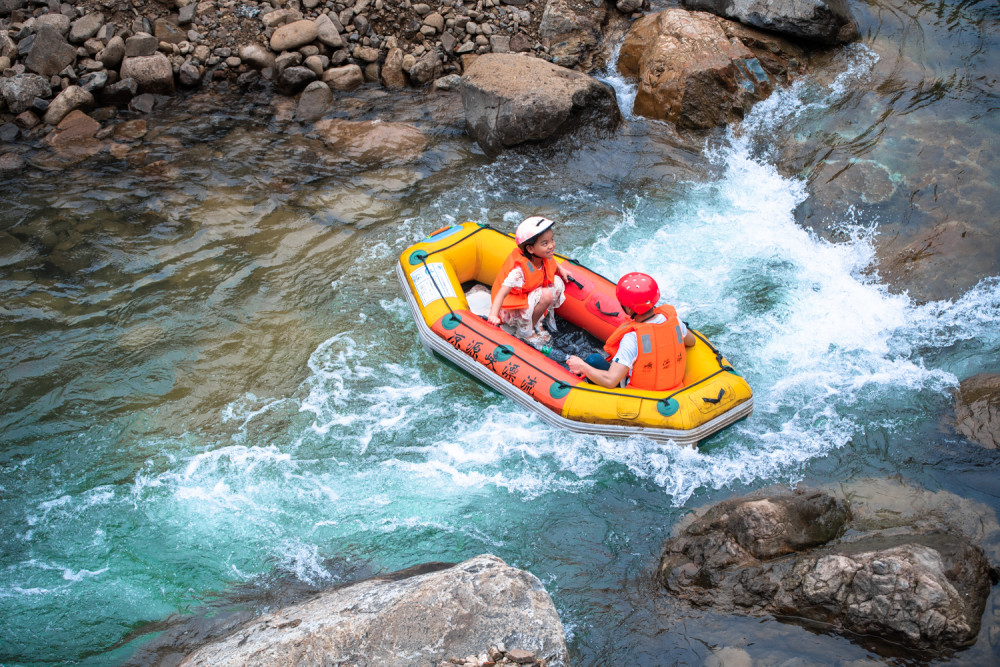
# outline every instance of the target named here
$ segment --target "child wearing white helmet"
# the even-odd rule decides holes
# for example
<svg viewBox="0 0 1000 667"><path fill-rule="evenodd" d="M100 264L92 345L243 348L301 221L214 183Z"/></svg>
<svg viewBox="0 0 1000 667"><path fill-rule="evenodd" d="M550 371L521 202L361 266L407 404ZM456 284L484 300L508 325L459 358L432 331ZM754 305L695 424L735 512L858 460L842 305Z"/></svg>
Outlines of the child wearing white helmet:
<svg viewBox="0 0 1000 667"><path fill-rule="evenodd" d="M554 260L555 246L552 220L539 216L525 218L517 227L515 238L518 247L507 257L494 282L491 293L492 304L488 321L495 325L505 324L512 329L515 335L538 347L549 341L552 337L542 326L543 318L548 311L548 325L555 331L555 322L551 311L563 304L565 283L572 277L564 265Z"/></svg>

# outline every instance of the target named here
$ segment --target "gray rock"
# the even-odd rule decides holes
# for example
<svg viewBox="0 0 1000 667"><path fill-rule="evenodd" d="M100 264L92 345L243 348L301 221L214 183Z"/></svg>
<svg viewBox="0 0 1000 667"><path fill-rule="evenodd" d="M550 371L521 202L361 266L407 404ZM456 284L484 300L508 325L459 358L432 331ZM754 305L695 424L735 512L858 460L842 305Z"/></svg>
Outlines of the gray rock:
<svg viewBox="0 0 1000 667"><path fill-rule="evenodd" d="M519 144L545 142L584 128L604 132L612 131L621 123L621 116L613 88L585 74L557 66L539 59L511 54L485 54L475 60L462 77L461 92L468 134L490 155Z"/></svg>
<svg viewBox="0 0 1000 667"><path fill-rule="evenodd" d="M198 67L189 61L187 61L179 67L178 76L178 81L182 86L190 88L199 86L201 84L202 76Z"/></svg>
<svg viewBox="0 0 1000 667"><path fill-rule="evenodd" d="M31 108L32 103L35 98L47 98L51 96L52 92L48 79L35 74L20 74L12 77L0 77L0 93L11 113L17 115Z"/></svg>
<svg viewBox="0 0 1000 667"><path fill-rule="evenodd" d="M82 110L92 108L94 104L94 96L79 86L69 86L51 101L43 119L46 124L57 125L71 112L78 109Z"/></svg>
<svg viewBox="0 0 1000 667"><path fill-rule="evenodd" d="M157 52L158 44L157 38L148 33L140 32L129 37L125 42L125 57L137 57L152 56Z"/></svg>
<svg viewBox="0 0 1000 667"><path fill-rule="evenodd" d="M862 525L850 526L851 514L846 502L823 493L802 491L725 500L677 527L676 536L666 543L659 570L659 579L672 594L695 605L722 612L755 615L776 614L819 621L831 630L881 637L917 650L942 652L971 645L975 641L991 583L991 569L982 548L953 533L895 530L864 532Z"/></svg>
<svg viewBox="0 0 1000 667"><path fill-rule="evenodd" d="M104 15L100 13L90 13L78 19L72 23L69 33L69 41L76 44L80 44L95 36L102 26L104 25L105 19Z"/></svg>
<svg viewBox="0 0 1000 667"><path fill-rule="evenodd" d="M479 655L487 647L503 642L508 651L524 650L553 667L567 667L568 658L563 629L550 597L535 575L510 567L497 557L485 555L436 571L406 571L322 593L313 600L258 617L227 638L201 648L179 663L184 667L245 665L250 664L358 664L413 666L442 663L451 656Z"/></svg>
<svg viewBox="0 0 1000 667"><path fill-rule="evenodd" d="M853 41L858 37L857 25L845 0L682 0L682 4L689 9L705 11L758 28L778 33L793 38L826 46Z"/></svg>
<svg viewBox="0 0 1000 667"><path fill-rule="evenodd" d="M279 91L286 95L294 95L301 91L309 84L317 79L317 74L308 68L300 66L292 66L283 70L278 76L275 84Z"/></svg>
<svg viewBox="0 0 1000 667"><path fill-rule="evenodd" d="M123 60L120 73L123 78L132 78L138 83L139 91L145 93L172 94L175 89L173 70L170 62L164 54L158 53L148 56L127 57Z"/></svg>
<svg viewBox="0 0 1000 667"><path fill-rule="evenodd" d="M456 74L452 74L439 78L434 81L434 88L438 90L454 90L459 88L461 84L461 77Z"/></svg>
<svg viewBox="0 0 1000 667"><path fill-rule="evenodd" d="M317 32L317 41L333 49L338 49L344 47L344 42L341 36L338 26L334 24L329 15L321 14L315 21Z"/></svg>
<svg viewBox="0 0 1000 667"><path fill-rule="evenodd" d="M352 91L364 84L364 76L360 66L353 64L332 68L326 71L322 76L322 81L326 83L334 89L346 92Z"/></svg>
<svg viewBox="0 0 1000 667"><path fill-rule="evenodd" d="M259 70L269 67L275 67L275 58L273 54L263 46L256 44L251 44L240 47L238 54L242 61Z"/></svg>
<svg viewBox="0 0 1000 667"><path fill-rule="evenodd" d="M287 52L280 55L274 60L274 67L279 74L287 68L299 65L303 62L303 57L301 53L296 51L291 52Z"/></svg>
<svg viewBox="0 0 1000 667"><path fill-rule="evenodd" d="M1000 375L983 373L973 376L962 381L956 397L955 418L957 431L971 440L991 449L1000 449Z"/></svg>
<svg viewBox="0 0 1000 667"><path fill-rule="evenodd" d="M112 37L102 51L99 52L96 57L103 65L109 69L118 69L126 54L126 44L122 37L116 35Z"/></svg>
<svg viewBox="0 0 1000 667"><path fill-rule="evenodd" d="M108 85L101 91L100 96L102 103L121 107L127 106L132 99L138 94L138 83L135 79L129 78L125 78L115 83Z"/></svg>
<svg viewBox="0 0 1000 667"><path fill-rule="evenodd" d="M151 112L156 107L156 96L149 93L145 93L135 96L129 103L129 109L140 113L147 114Z"/></svg>
<svg viewBox="0 0 1000 667"><path fill-rule="evenodd" d="M26 68L30 71L48 77L55 75L74 63L77 55L75 47L68 43L58 31L50 27L46 26L37 32L24 62Z"/></svg>
<svg viewBox="0 0 1000 667"><path fill-rule="evenodd" d="M510 35L493 35L489 39L491 53L511 53L510 42Z"/></svg>
<svg viewBox="0 0 1000 667"><path fill-rule="evenodd" d="M37 33L43 26L47 26L57 30L61 36L66 37L69 33L71 22L68 16L56 13L48 13L35 18L35 29Z"/></svg>
<svg viewBox="0 0 1000 667"><path fill-rule="evenodd" d="M0 17L9 16L13 11L23 9L26 4L26 0L0 0Z"/></svg>
<svg viewBox="0 0 1000 667"><path fill-rule="evenodd" d="M91 94L96 94L104 88L108 81L108 74L104 71L96 71L79 78L78 85Z"/></svg>
<svg viewBox="0 0 1000 667"><path fill-rule="evenodd" d="M179 9L178 18L178 25L184 26L192 22L194 18L197 7L197 3L191 3Z"/></svg>
<svg viewBox="0 0 1000 667"><path fill-rule="evenodd" d="M20 128L14 123L9 122L0 125L0 141L7 143L11 143L15 141L20 134Z"/></svg>
<svg viewBox="0 0 1000 667"><path fill-rule="evenodd" d="M296 120L313 121L323 117L331 107L334 98L332 92L327 84L321 81L312 81L303 91L298 101L295 114Z"/></svg>

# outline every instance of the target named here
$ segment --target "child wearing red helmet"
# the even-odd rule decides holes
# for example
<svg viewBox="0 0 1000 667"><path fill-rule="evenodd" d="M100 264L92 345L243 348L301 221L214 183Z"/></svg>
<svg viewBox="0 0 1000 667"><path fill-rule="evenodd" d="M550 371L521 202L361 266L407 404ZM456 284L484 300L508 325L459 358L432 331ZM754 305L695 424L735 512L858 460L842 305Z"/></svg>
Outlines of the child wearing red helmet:
<svg viewBox="0 0 1000 667"><path fill-rule="evenodd" d="M695 345L696 339L679 319L674 308L668 305L657 306L660 294L656 281L646 274L634 272L625 275L618 282L616 295L622 307L631 318L610 335L605 346L606 358L599 354L591 354L586 362L575 356L568 357L567 364L572 372L586 376L590 381L608 388L620 386L627 376L629 382L622 386L657 391L666 391L682 385L686 361L686 348Z"/></svg>
<svg viewBox="0 0 1000 667"><path fill-rule="evenodd" d="M554 260L555 246L552 220L539 216L533 216L525 219L519 224L515 233L515 241L518 247L511 252L500 269L491 290L492 303L488 321L495 325L505 324L519 337L538 347L548 342L552 337L542 326L543 317L548 312L548 326L554 330L556 325L551 311L563 304L565 283L572 276L565 267Z"/></svg>

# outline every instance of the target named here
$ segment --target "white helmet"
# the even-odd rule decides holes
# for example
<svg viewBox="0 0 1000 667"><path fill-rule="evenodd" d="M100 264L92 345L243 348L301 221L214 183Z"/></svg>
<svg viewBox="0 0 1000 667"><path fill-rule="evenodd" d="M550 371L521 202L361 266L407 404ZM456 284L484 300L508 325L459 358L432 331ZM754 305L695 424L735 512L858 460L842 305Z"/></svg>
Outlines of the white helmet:
<svg viewBox="0 0 1000 667"><path fill-rule="evenodd" d="M554 222L547 218L540 216L533 216L525 219L518 225L515 235L515 242L519 246L525 242L530 240L553 226Z"/></svg>

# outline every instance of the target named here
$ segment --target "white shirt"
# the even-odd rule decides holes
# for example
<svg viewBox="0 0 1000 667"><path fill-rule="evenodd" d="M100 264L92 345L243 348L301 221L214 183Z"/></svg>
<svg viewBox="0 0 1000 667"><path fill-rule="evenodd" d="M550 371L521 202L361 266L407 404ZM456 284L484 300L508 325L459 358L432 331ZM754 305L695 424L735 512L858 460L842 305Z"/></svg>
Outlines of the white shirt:
<svg viewBox="0 0 1000 667"><path fill-rule="evenodd" d="M621 340L620 345L612 361L629 367L629 376L631 376L634 364L638 357L637 334L633 331L626 334ZM661 314L658 314L643 323L650 324L657 324L664 323L668 320ZM688 331L684 323L678 319L682 339L686 336Z"/></svg>

